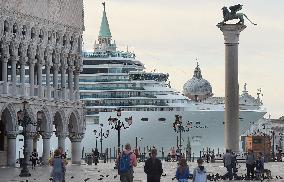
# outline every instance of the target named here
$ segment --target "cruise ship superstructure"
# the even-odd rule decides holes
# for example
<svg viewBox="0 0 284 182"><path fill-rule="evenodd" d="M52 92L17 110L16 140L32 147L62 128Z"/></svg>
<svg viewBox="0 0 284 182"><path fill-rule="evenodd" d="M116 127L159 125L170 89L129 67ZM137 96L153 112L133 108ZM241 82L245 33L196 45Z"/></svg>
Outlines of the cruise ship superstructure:
<svg viewBox="0 0 284 182"><path fill-rule="evenodd" d="M128 142L135 144L135 137L141 138L137 145L141 148L155 146L159 148L163 147L166 152L172 147L176 147L177 139L177 133L175 133L172 126L176 115L182 116L183 124L187 127L189 131L182 134L183 138L182 143L185 148L188 137L190 139L193 151L197 152L205 147L209 147L213 149L222 148L224 145L224 97L213 97L212 88L209 82L202 78L200 66L197 64L192 78L184 86L184 92L183 94L170 87L169 74L152 72L146 72L143 63L137 59L135 54L127 51L118 51L115 41L113 41L106 14L105 7L104 10L98 40L94 46L94 51L90 52L84 52L83 72L80 76L80 98L84 102L86 110L87 127L86 136L84 142L85 149L89 150L95 146L95 137L92 131L100 127L99 123L104 124L104 130L111 129L108 123L108 117L117 117L115 109L122 108L122 115L119 119L124 122L128 117L132 117L133 123L129 128L121 131L121 138L122 144ZM257 98L252 97L248 92L245 84L240 100L240 133L244 133L249 128L251 124L264 116L267 111L263 108L259 93ZM117 134L114 129L105 141L106 147L116 147L117 143Z"/></svg>

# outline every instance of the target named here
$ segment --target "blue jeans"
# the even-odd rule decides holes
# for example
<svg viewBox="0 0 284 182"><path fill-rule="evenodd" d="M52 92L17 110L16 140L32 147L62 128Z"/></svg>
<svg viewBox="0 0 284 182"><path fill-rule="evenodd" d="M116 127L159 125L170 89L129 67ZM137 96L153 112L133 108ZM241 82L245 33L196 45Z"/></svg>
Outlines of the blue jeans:
<svg viewBox="0 0 284 182"><path fill-rule="evenodd" d="M232 167L233 166L230 165L226 166L227 170L227 172L226 176L231 180L233 179L233 176Z"/></svg>

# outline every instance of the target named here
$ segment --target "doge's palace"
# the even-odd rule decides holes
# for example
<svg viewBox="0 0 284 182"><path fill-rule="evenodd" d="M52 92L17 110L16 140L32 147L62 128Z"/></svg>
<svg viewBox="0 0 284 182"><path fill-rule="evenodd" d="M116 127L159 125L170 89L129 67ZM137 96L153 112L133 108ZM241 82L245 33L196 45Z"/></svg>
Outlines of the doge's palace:
<svg viewBox="0 0 284 182"><path fill-rule="evenodd" d="M38 137L42 137L43 141L43 150L42 159L44 163L47 163L50 153L50 139L52 135L56 135L58 139L58 146L65 150L65 140L68 136L71 142L72 163L76 164L80 164L81 154L81 142L83 138L86 125L82 106L79 100L79 75L82 70L82 61L81 57L82 43L82 34L84 29L83 4L83 0L0 0L0 71L1 69L0 79L0 165L4 165L15 166L16 160L16 137L21 134L18 122L17 113L23 109L23 102L27 101L26 108L31 119L36 124L28 127L28 143L27 150L31 153L36 146Z"/></svg>

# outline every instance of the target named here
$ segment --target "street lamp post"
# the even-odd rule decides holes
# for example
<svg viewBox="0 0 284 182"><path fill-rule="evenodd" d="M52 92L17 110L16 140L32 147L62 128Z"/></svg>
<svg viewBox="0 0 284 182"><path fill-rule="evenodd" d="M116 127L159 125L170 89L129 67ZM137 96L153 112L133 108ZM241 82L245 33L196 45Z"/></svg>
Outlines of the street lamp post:
<svg viewBox="0 0 284 182"><path fill-rule="evenodd" d="M29 154L27 148L28 144L27 137L27 127L30 125L36 126L37 124L38 123L34 123L29 116L27 111L26 108L27 101L24 101L23 104L23 110L21 110L17 113L18 121L19 125L23 127L23 129L22 133L24 137L24 141L23 152L24 156L23 167L19 176L22 177L28 177L32 175L30 174L27 165L28 167L28 162Z"/></svg>
<svg viewBox="0 0 284 182"><path fill-rule="evenodd" d="M120 154L120 133L121 129L124 129L129 128L129 127L132 123L132 116L128 118L125 119L129 126L125 126L124 122L120 120L122 110L119 108L115 111L117 111L117 117L112 118L111 115L108 120L110 126L111 124L112 128L113 129L117 130L118 138L118 154Z"/></svg>
<svg viewBox="0 0 284 182"><path fill-rule="evenodd" d="M96 149L97 147L97 141L98 137L100 137L100 146L101 156L102 154L102 146L103 138L107 138L109 135L109 130L106 130L105 134L103 131L103 124L100 124L100 128L101 126L99 135L100 136L96 136ZM95 136L97 132L97 131L98 130L94 130Z"/></svg>
<svg viewBox="0 0 284 182"><path fill-rule="evenodd" d="M173 123L173 128L175 132L179 133L179 143L178 148L180 151L181 153L182 142L181 144L182 138L182 132L188 132L189 130L189 128L190 124L187 124L187 129L185 129L185 128L182 124L182 116L178 115L175 115L175 121Z"/></svg>

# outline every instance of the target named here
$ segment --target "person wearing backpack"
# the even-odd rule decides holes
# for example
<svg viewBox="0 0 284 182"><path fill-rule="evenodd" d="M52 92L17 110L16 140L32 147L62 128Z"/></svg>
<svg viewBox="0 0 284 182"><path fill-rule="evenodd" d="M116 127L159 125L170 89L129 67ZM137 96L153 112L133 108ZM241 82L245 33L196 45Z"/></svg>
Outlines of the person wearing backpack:
<svg viewBox="0 0 284 182"><path fill-rule="evenodd" d="M133 172L133 167L135 167L137 166L137 162L136 155L132 152L131 151L131 146L128 142L125 146L125 150L120 154L116 162L117 163L118 173L120 176L120 181L123 182L133 182L133 177L134 179Z"/></svg>
<svg viewBox="0 0 284 182"><path fill-rule="evenodd" d="M203 161L200 157L197 161L198 166L194 169L193 174L193 182L207 182L207 176L205 168L203 165Z"/></svg>
<svg viewBox="0 0 284 182"><path fill-rule="evenodd" d="M181 158L179 162L179 165L176 171L176 176L175 176L178 181L179 182L188 182L189 177L190 173L189 168L186 162L186 159L185 158Z"/></svg>
<svg viewBox="0 0 284 182"><path fill-rule="evenodd" d="M160 160L156 158L157 154L157 150L155 148L151 150L151 158L147 159L145 163L144 170L144 171L147 175L147 182L160 182L161 174L162 176L163 170L161 160Z"/></svg>

